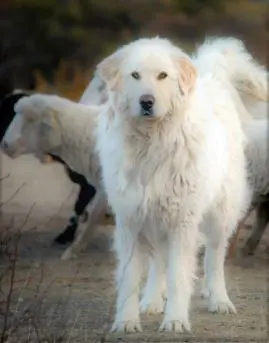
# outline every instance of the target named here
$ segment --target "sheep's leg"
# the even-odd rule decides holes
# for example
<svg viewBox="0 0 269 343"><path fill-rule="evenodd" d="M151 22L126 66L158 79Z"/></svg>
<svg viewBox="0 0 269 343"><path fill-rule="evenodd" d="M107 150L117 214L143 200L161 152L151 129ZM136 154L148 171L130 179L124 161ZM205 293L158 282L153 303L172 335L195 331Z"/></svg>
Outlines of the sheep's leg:
<svg viewBox="0 0 269 343"><path fill-rule="evenodd" d="M245 224L245 220L242 220L237 227L236 231L230 242L228 250L228 255L227 253L228 259L229 259L233 257L234 256L238 241L241 230L243 229Z"/></svg>
<svg viewBox="0 0 269 343"><path fill-rule="evenodd" d="M86 211L85 213L85 209L95 196L96 192L95 188L91 185L87 183L83 176L78 174L75 176L79 177L78 182L76 182L77 180L71 177L70 173L72 172L71 170L67 169L69 175L72 181L80 184L80 189L79 193L74 209L74 214L69 220L69 224L62 233L61 233L55 238L55 242L61 244L65 244L73 241L78 227L79 225L79 221L83 214L86 217L83 222L87 221L88 216Z"/></svg>
<svg viewBox="0 0 269 343"><path fill-rule="evenodd" d="M269 221L269 201L265 201L267 202L260 203L257 208L256 217L252 230L251 234L247 241L242 250L243 255L245 256L254 254L254 252L256 249L261 239L264 232Z"/></svg>
<svg viewBox="0 0 269 343"><path fill-rule="evenodd" d="M227 255L229 260L231 258L234 256L238 241L241 230L244 228L245 222L253 209L252 207L246 214L243 218L239 223L238 225L235 233L230 240L229 244L228 253Z"/></svg>
<svg viewBox="0 0 269 343"><path fill-rule="evenodd" d="M65 227L64 231L59 234L54 240L55 243L63 245L71 242L74 240L75 234L77 230L77 228L79 224L79 219L76 215L75 212L69 219L68 225Z"/></svg>
<svg viewBox="0 0 269 343"><path fill-rule="evenodd" d="M85 249L88 244L90 239L92 236L94 231L94 227L98 224L102 215L104 215L105 211L107 207L107 202L106 197L104 193L100 191L98 191L88 209L88 218L87 222L80 226L78 232L76 239L70 247L66 249L61 258L61 259L65 260L70 258Z"/></svg>

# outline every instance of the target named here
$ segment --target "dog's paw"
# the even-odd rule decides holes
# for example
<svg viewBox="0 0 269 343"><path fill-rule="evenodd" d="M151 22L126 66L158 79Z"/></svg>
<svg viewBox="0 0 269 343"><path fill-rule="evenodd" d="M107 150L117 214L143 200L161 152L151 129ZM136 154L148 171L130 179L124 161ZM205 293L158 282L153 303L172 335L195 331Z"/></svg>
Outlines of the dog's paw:
<svg viewBox="0 0 269 343"><path fill-rule="evenodd" d="M162 297L158 297L160 298L156 298L155 300L150 302L146 299L142 298L141 302L140 303L140 312L143 313L155 315L155 314L159 314L164 312L164 301Z"/></svg>
<svg viewBox="0 0 269 343"><path fill-rule="evenodd" d="M111 332L125 332L129 333L136 332L142 332L142 328L139 320L129 320L127 321L115 321L113 325L112 324Z"/></svg>
<svg viewBox="0 0 269 343"><path fill-rule="evenodd" d="M208 308L210 312L215 313L237 313L236 309L232 302L231 301L228 296L222 297L217 297L212 294L209 299L209 306Z"/></svg>
<svg viewBox="0 0 269 343"><path fill-rule="evenodd" d="M175 320L167 320L165 318L159 329L160 332L178 332L176 333L185 332L190 332L191 330L191 326L188 319L181 320L183 319Z"/></svg>

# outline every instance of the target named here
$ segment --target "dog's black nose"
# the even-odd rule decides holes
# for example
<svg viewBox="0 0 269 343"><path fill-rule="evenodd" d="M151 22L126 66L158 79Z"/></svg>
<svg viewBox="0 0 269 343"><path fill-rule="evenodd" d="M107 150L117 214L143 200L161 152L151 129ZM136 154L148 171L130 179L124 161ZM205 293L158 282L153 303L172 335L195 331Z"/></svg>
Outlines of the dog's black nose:
<svg viewBox="0 0 269 343"><path fill-rule="evenodd" d="M145 94L147 95L142 95L140 98L140 104L143 109L143 110L147 111L151 110L154 104L155 100L153 96L149 94Z"/></svg>

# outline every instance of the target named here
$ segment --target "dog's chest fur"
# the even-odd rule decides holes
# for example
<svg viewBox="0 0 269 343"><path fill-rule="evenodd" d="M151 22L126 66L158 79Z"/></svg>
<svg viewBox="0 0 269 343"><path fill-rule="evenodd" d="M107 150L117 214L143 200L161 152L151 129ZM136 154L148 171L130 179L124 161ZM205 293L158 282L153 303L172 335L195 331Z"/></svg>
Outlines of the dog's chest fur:
<svg viewBox="0 0 269 343"><path fill-rule="evenodd" d="M184 132L179 129L174 132L164 132L163 136L159 134L149 136L145 135L141 136L131 130L126 130L114 120L104 119L99 128L99 138L101 137L99 144L101 163L103 167L103 176L108 198L116 214L125 218L128 222L132 221L136 225L164 228L177 221L179 212L184 210L184 203L183 199L187 199L188 193L203 192L194 188L198 185L204 187L209 181L212 183L210 172L205 176L205 172L211 165L204 153L207 136L195 130L195 126L189 128L191 132ZM196 180L202 177L208 177L201 183ZM211 195L207 195L212 198L214 190Z"/></svg>

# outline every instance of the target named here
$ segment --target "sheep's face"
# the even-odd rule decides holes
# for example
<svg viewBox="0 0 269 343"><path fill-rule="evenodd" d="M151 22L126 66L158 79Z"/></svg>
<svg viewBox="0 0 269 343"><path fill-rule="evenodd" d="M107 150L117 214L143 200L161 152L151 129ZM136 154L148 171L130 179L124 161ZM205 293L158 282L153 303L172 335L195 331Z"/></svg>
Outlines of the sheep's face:
<svg viewBox="0 0 269 343"><path fill-rule="evenodd" d="M35 118L28 116L27 113L17 113L8 128L4 137L2 141L2 147L5 153L10 157L15 158L23 154L32 153L36 152L38 145L38 133L39 121L37 117Z"/></svg>
<svg viewBox="0 0 269 343"><path fill-rule="evenodd" d="M16 158L23 154L35 154L40 157L44 153L51 153L60 145L61 139L60 133L57 129L52 117L52 114L41 115L37 113L27 112L18 112L9 127L2 141L2 148L6 154L12 158Z"/></svg>

